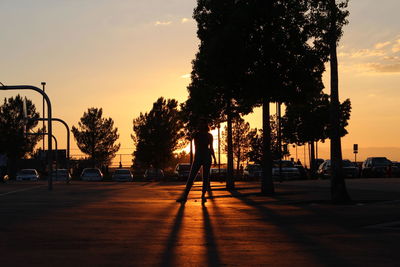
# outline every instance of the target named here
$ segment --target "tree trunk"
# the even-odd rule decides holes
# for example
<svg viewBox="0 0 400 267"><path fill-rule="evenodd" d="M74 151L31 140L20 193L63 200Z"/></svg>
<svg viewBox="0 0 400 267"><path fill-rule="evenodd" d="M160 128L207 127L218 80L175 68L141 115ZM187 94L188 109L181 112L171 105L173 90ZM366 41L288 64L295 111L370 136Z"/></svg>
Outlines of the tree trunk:
<svg viewBox="0 0 400 267"><path fill-rule="evenodd" d="M190 163L192 166L193 162L193 143L191 138L190 140Z"/></svg>
<svg viewBox="0 0 400 267"><path fill-rule="evenodd" d="M230 104L228 104L227 115L227 151L227 170L226 185L226 189L228 190L232 190L235 188L233 174L233 150L232 129L232 114L230 108Z"/></svg>
<svg viewBox="0 0 400 267"><path fill-rule="evenodd" d="M335 0L331 0L331 23L330 54L331 82L331 98L330 109L331 131L331 169L332 173L331 182L331 199L333 203L347 203L351 200L348 194L344 178L342 164L342 156L341 143L339 119L340 110L339 93L338 71L337 50L336 29L337 9Z"/></svg>
<svg viewBox="0 0 400 267"><path fill-rule="evenodd" d="M275 193L274 188L272 177L272 165L271 142L271 137L270 114L270 108L269 104L270 104L268 100L263 99L262 110L263 108L263 145L262 172L261 189L261 193L267 195L272 195Z"/></svg>
<svg viewBox="0 0 400 267"><path fill-rule="evenodd" d="M310 164L311 174L311 178L314 178L316 174L316 165L315 150L314 141L311 141L310 144Z"/></svg>
<svg viewBox="0 0 400 267"><path fill-rule="evenodd" d="M240 175L240 168L241 154L241 150L239 145L238 147L237 159L236 170L236 176L239 177Z"/></svg>
<svg viewBox="0 0 400 267"><path fill-rule="evenodd" d="M279 181L281 182L283 181L282 172L282 144L281 125L281 103L279 102L277 102L277 132L278 146L279 164Z"/></svg>
<svg viewBox="0 0 400 267"><path fill-rule="evenodd" d="M218 125L218 176L220 180L221 174L221 156L219 155L221 155L220 151L221 153L220 144L220 122Z"/></svg>

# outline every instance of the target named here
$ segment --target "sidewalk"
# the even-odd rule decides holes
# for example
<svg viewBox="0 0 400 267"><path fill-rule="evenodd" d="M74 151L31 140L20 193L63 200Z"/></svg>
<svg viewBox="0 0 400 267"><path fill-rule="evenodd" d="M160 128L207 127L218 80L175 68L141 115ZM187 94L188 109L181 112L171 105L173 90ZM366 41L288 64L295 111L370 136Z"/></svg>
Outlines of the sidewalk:
<svg viewBox="0 0 400 267"><path fill-rule="evenodd" d="M354 181L348 183L350 194L355 201L355 205L339 206L331 205L329 201L329 187L326 181L306 181L277 183L275 197L260 196L258 183L236 183L237 191L227 192L223 183L213 182L213 196L203 207L200 202L201 184L196 183L184 207L174 201L184 188L184 183L91 183L75 182L71 185L55 184L53 192L48 192L44 186L17 193L0 196L0 250L2 254L2 266L219 266L397 266L400 261L399 245L400 241L400 205L398 189L391 185L383 191L364 189L364 184L372 185L370 181Z"/></svg>

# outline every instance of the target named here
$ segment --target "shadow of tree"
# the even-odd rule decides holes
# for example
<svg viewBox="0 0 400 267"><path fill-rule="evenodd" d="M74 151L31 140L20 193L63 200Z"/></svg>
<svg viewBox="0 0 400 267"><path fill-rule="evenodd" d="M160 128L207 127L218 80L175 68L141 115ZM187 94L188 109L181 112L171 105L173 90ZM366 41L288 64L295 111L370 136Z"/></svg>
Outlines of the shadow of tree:
<svg viewBox="0 0 400 267"><path fill-rule="evenodd" d="M244 203L244 204L257 210L259 214L265 222L272 223L280 228L279 230L292 239L294 243L301 244L308 247L317 248L312 255L322 266L347 266L351 265L349 262L342 258L330 248L325 246L320 242L314 239L306 233L303 232L299 229L289 223L287 217L280 215L273 210L252 199L248 198L251 194L243 194L236 190L229 191L233 197L239 200Z"/></svg>

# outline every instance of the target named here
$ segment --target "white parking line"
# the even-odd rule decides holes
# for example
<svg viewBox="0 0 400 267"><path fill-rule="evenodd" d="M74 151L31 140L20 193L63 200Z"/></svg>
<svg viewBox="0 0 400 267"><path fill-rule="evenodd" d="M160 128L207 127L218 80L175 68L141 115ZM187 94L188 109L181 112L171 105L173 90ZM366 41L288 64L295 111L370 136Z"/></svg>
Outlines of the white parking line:
<svg viewBox="0 0 400 267"><path fill-rule="evenodd" d="M0 194L0 196L3 196L15 193L26 191L32 190L37 188L45 186L46 185L38 185L40 186L36 186L23 189L19 190L12 191Z"/></svg>

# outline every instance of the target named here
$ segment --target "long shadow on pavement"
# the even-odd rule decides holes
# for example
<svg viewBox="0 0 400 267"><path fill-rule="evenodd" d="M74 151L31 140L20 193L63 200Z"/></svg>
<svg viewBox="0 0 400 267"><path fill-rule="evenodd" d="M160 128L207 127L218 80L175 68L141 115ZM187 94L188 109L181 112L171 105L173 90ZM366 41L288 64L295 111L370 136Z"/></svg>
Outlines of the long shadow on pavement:
<svg viewBox="0 0 400 267"><path fill-rule="evenodd" d="M295 228L287 223L287 218L278 214L272 210L249 198L245 195L235 190L230 191L231 195L238 199L248 206L252 207L258 210L261 215L266 222L270 222L275 224L280 230L293 240L297 244L306 244L315 248L319 250L311 255L323 266L349 266L350 263L340 257L330 249L326 247L321 243L315 240L306 234L301 232L301 230Z"/></svg>
<svg viewBox="0 0 400 267"><path fill-rule="evenodd" d="M208 267L209 266L220 266L220 260L218 248L217 244L215 241L214 237L214 233L209 214L206 206L204 204L202 207L203 215L204 231L207 250Z"/></svg>
<svg viewBox="0 0 400 267"><path fill-rule="evenodd" d="M178 241L184 214L185 205L181 205L175 218L173 225L173 227L169 235L167 242L166 247L161 260L160 266L174 266L175 254L175 250L176 244Z"/></svg>

